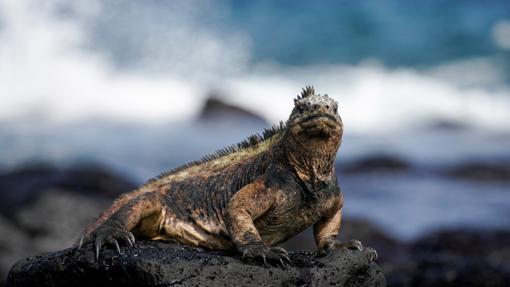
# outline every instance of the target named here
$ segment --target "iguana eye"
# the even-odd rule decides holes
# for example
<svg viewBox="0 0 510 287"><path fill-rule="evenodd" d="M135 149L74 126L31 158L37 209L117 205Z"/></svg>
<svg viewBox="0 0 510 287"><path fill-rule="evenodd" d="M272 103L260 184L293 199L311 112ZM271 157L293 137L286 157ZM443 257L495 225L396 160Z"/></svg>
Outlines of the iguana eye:
<svg viewBox="0 0 510 287"><path fill-rule="evenodd" d="M303 106L299 106L297 107L299 112L302 113L304 112L304 107Z"/></svg>
<svg viewBox="0 0 510 287"><path fill-rule="evenodd" d="M338 110L338 106L335 106L333 110L334 110L334 111L336 114Z"/></svg>

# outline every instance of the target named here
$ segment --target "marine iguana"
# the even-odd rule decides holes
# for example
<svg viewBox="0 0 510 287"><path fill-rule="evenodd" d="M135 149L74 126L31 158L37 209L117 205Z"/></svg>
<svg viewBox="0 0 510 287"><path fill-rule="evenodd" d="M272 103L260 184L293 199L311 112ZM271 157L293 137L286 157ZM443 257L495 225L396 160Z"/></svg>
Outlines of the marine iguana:
<svg viewBox="0 0 510 287"><path fill-rule="evenodd" d="M239 144L225 148L203 158L162 174L134 191L122 195L115 200L112 206L102 213L96 222L86 227L79 243L79 249L85 243L94 243L97 258L103 245L114 247L120 253L119 241L133 247L136 238L176 242L216 250L237 249L244 258L278 261L283 264L283 260L290 261L287 251L277 245L313 225L314 235L319 252L324 254L335 248L350 248L362 250L362 244L356 240L343 243L336 241L342 218L343 196L338 185L334 167L334 163L343 133L343 124L338 112L338 103L327 95L315 94L314 87L308 86L294 100L294 107L287 122L266 130L260 135L254 135ZM378 254L371 248L369 259L374 261Z"/></svg>

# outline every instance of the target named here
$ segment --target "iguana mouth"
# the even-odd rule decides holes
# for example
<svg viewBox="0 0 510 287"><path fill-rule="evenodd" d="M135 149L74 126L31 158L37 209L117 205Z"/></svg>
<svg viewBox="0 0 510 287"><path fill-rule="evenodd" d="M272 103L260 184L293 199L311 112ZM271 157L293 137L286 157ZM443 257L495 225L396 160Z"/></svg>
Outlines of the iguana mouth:
<svg viewBox="0 0 510 287"><path fill-rule="evenodd" d="M310 122L319 119L327 119L334 122L336 125L340 125L340 124L337 119L333 116L329 114L325 113L319 113L321 114L316 114L305 117L301 122L303 123L306 122Z"/></svg>

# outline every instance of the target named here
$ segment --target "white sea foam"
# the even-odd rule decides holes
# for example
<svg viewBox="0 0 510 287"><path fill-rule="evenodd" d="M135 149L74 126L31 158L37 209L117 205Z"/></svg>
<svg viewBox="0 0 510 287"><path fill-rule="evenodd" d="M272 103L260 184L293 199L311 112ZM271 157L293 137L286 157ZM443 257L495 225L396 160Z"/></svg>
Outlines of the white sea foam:
<svg viewBox="0 0 510 287"><path fill-rule="evenodd" d="M14 120L33 121L39 124L44 121L53 122L65 122L101 118L116 120L153 121L182 118L191 115L197 107L194 103L203 92L188 83L162 76L148 76L139 74L118 72L111 67L106 59L95 53L85 51L82 47L84 35L76 22L55 17L43 7L35 5L34 1L2 1L1 12L3 28L0 32L0 93L2 100L0 107L0 121Z"/></svg>
<svg viewBox="0 0 510 287"><path fill-rule="evenodd" d="M289 95L293 95L305 84L314 84L319 92L326 93L340 101L340 111L349 129L358 132L384 132L393 131L436 120L449 121L476 127L499 130L508 130L510 126L510 88L504 87L469 86L439 78L434 74L427 74L409 69L390 70L376 65L362 65L353 67L310 67L294 70L278 70L258 72L229 81L227 89L237 96L236 102L254 107L273 121L287 117L289 110ZM268 96L273 97L269 101Z"/></svg>
<svg viewBox="0 0 510 287"><path fill-rule="evenodd" d="M294 97L304 85L313 84L319 92L328 94L340 102L340 111L349 129L354 132L385 132L399 130L439 119L492 130L510 131L510 88L504 82L496 66L486 59L449 64L425 72L408 68L391 69L369 62L353 66L332 65L291 68L274 65L248 66L249 45L242 44L232 47L232 38L225 40L221 33L207 33L207 29L188 19L175 27L168 27L168 33L178 35L187 34L194 39L182 44L185 37L178 37L179 41L167 51L186 50L190 54L189 62L184 53L177 55L181 60L171 72L158 74L115 68L106 56L97 51L84 48L87 39L80 20L55 16L53 9L60 1L46 1L44 6L32 0L9 0L0 2L0 97L0 122L24 121L39 124L46 122L66 123L100 118L124 122L151 123L187 119L195 116L210 89L224 91L227 100L257 111L274 123L287 117ZM87 15L101 12L101 2L77 1L82 4L78 10ZM151 62L164 61L164 53L160 48ZM190 66L194 71L203 71L186 78ZM169 60L175 62L176 57L169 55Z"/></svg>

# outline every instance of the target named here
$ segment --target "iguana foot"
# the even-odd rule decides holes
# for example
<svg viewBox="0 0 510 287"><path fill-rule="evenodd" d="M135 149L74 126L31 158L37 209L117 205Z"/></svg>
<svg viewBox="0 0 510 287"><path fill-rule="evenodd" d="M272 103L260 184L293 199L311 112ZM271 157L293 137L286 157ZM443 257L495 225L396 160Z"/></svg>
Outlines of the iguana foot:
<svg viewBox="0 0 510 287"><path fill-rule="evenodd" d="M378 254L376 250L370 247L368 247L364 249L368 252L368 257L369 261L374 261L378 259Z"/></svg>
<svg viewBox="0 0 510 287"><path fill-rule="evenodd" d="M344 248L348 249L355 250L363 251L363 246L361 242L357 240L353 239L347 242L342 242L334 241L333 243L329 243L328 249L339 249Z"/></svg>
<svg viewBox="0 0 510 287"><path fill-rule="evenodd" d="M334 239L331 239L326 243L324 247L318 251L322 254L326 254L330 251L334 249L347 249L363 251L363 246L361 242L357 240L351 240L347 242L340 242Z"/></svg>
<svg viewBox="0 0 510 287"><path fill-rule="evenodd" d="M255 244L247 244L240 248L240 251L242 255L242 260L249 259L262 259L265 265L267 265L267 261L274 262L279 262L285 268L284 260L292 264L292 262L289 256L287 251L283 248L279 247L269 247L261 243Z"/></svg>
<svg viewBox="0 0 510 287"><path fill-rule="evenodd" d="M133 248L135 242L135 238L133 234L125 229L119 222L113 220L109 220L100 226L93 232L87 236L82 237L78 245L78 249L81 249L84 244L90 242L94 242L96 259L98 261L101 248L105 245L108 245L115 248L119 254L121 253L119 241L126 243Z"/></svg>
<svg viewBox="0 0 510 287"><path fill-rule="evenodd" d="M317 251L317 255L320 257L325 255L334 249L349 249L354 250L363 251L363 246L361 242L357 240L351 240L347 242L340 242L333 239L332 239L322 248ZM378 255L375 249L368 247L367 246L366 250L368 253L368 257L369 261L375 261L378 257Z"/></svg>

